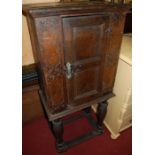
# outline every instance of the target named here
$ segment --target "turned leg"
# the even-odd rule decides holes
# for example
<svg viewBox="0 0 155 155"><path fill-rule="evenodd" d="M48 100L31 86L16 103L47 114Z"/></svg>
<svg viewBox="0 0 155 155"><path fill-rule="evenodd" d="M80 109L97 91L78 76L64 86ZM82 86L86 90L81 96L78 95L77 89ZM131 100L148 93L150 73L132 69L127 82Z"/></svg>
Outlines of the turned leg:
<svg viewBox="0 0 155 155"><path fill-rule="evenodd" d="M62 152L65 151L66 147L65 149L65 144L63 140L63 135L64 129L63 128L63 124L62 120L58 119L53 121L52 122L52 127L53 133L55 137L56 141L56 147L58 151L58 152Z"/></svg>
<svg viewBox="0 0 155 155"><path fill-rule="evenodd" d="M91 106L84 109L84 111L85 113L90 114L91 112Z"/></svg>
<svg viewBox="0 0 155 155"><path fill-rule="evenodd" d="M99 132L102 133L103 133L103 121L107 111L107 102L105 101L106 102L99 103L97 109L97 127Z"/></svg>

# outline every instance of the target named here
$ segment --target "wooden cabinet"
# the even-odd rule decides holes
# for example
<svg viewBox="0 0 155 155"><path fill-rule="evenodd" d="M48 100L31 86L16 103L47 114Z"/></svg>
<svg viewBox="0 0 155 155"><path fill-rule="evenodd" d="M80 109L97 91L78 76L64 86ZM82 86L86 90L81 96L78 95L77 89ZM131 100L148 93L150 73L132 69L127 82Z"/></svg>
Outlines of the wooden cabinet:
<svg viewBox="0 0 155 155"><path fill-rule="evenodd" d="M103 121L106 106L101 106L107 104L106 100L113 96L112 90L114 83L118 60L124 24L125 16L129 6L100 2L73 2L71 3L62 3L27 5L23 6L24 13L26 14L31 37L32 44L36 63L37 61L41 88L40 94L50 121L55 121L70 113L89 107L95 103L99 103L98 126L100 128L102 127L101 118ZM58 125L57 129L54 133L56 134L61 125Z"/></svg>

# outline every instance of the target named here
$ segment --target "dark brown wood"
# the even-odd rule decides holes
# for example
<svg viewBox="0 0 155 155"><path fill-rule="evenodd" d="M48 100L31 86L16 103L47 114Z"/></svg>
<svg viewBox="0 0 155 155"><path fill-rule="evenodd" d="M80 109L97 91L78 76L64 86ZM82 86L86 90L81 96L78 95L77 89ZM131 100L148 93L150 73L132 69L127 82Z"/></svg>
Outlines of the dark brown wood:
<svg viewBox="0 0 155 155"><path fill-rule="evenodd" d="M56 147L59 152L61 152L65 151L66 147L64 142L63 139L63 131L64 133L63 123L61 119L57 119L57 120L52 121L52 130L56 140Z"/></svg>
<svg viewBox="0 0 155 155"><path fill-rule="evenodd" d="M106 14L80 16L76 17L67 17L62 20L63 24L64 48L65 58L65 62L68 62L72 64L73 71L71 80L67 80L68 103L76 105L86 102L90 101L98 97L102 96L102 90L104 89L102 84L102 80L106 51L106 46L104 46L109 35L105 33L109 27L110 17L108 13L104 13Z"/></svg>
<svg viewBox="0 0 155 155"><path fill-rule="evenodd" d="M91 106L86 108L85 107L84 111L86 114L90 114L92 109L91 110Z"/></svg>
<svg viewBox="0 0 155 155"><path fill-rule="evenodd" d="M89 110L89 112L84 110L83 113L77 114L74 115L66 118L63 121L59 120L52 121L52 132L54 128L54 134L56 138L56 147L58 152L62 152L67 151L65 150L81 143L94 137L98 135L102 134L98 129L96 125L96 121L92 115L91 114ZM89 124L92 128L92 130L72 139L65 141L64 141L62 137L63 137L63 124L66 125L82 118L85 118L88 122Z"/></svg>
<svg viewBox="0 0 155 155"><path fill-rule="evenodd" d="M103 121L107 111L107 102L106 101L98 104L97 113L97 125L98 129L102 134L103 130Z"/></svg>
<svg viewBox="0 0 155 155"><path fill-rule="evenodd" d="M117 4L95 1L90 2L69 2L57 3L37 4L27 5L23 6L23 11L27 16L28 23L35 59L37 65L41 90L40 91L40 95L46 112L50 121L54 121L68 114L87 108L96 103L99 103L98 114L97 113L98 121L98 129L101 130L101 124L105 115L106 109L105 101L113 96L112 90L114 84L118 61L120 48L124 26L125 16L128 11L129 7L128 5ZM60 121L55 121L54 130L58 144L63 145L62 136L62 126Z"/></svg>
<svg viewBox="0 0 155 155"><path fill-rule="evenodd" d="M44 117L44 113L41 105L40 98L38 93L39 87L38 85L31 85L33 86L24 87L22 91L22 123L26 123L33 120L33 119L37 119L39 117Z"/></svg>
<svg viewBox="0 0 155 155"><path fill-rule="evenodd" d="M48 109L47 103L45 99L42 91L40 89L39 93L42 101L42 103L48 116L49 121L52 121L56 119L61 118L69 114L79 111L88 107L89 107L95 103L98 103L103 102L109 99L115 95L112 93L108 93L106 94L102 97L98 98L95 100L82 104L81 104L78 106L68 106L67 109L64 110L64 111L54 114L52 114L52 113L49 108Z"/></svg>
<svg viewBox="0 0 155 155"><path fill-rule="evenodd" d="M112 92L116 72L120 46L123 29L126 10L125 7L112 5L106 5L101 2L86 2L82 3L65 3L61 4L59 3L54 5L50 4L49 6L45 5L27 5L23 7L28 17L28 22L34 51L35 59L37 62L39 70L40 84L48 107L53 114L55 114L68 108L69 105L77 106L103 96L106 92ZM66 78L66 69L65 67L67 63L71 63L71 71L72 77L69 79Z"/></svg>

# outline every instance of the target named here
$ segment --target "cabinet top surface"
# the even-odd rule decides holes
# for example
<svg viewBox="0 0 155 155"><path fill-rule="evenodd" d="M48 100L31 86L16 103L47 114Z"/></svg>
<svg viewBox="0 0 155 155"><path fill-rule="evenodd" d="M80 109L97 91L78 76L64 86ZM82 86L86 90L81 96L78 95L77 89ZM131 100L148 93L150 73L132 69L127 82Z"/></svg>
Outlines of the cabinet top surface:
<svg viewBox="0 0 155 155"><path fill-rule="evenodd" d="M129 10L129 9L131 6L127 4L122 4L124 5L118 4L114 4L106 2L98 1L84 1L80 2L60 2L44 3L28 4L23 5L23 11L26 12L31 10L35 11L36 10L45 10L49 9L47 10L56 9L61 9L66 8L70 10L71 8L71 10L78 9L82 9L87 8L85 7L92 9L90 8L94 9L92 8L102 9L107 8L118 9L118 8L122 10Z"/></svg>

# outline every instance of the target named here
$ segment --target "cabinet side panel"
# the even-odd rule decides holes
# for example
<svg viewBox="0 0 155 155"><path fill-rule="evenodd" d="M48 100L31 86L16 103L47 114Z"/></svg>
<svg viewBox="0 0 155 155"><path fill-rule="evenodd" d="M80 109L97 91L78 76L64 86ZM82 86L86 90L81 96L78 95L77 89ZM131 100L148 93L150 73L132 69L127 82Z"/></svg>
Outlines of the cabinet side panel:
<svg viewBox="0 0 155 155"><path fill-rule="evenodd" d="M107 42L107 46L105 62L103 77L103 84L105 89L104 90L105 92L110 91L112 91L113 85L114 85L115 77L117 69L118 62L120 50L120 46L121 46L123 32L124 26L125 16L121 14L115 13L113 13L111 17L111 26L110 26L112 31L111 32L109 35Z"/></svg>
<svg viewBox="0 0 155 155"><path fill-rule="evenodd" d="M47 102L49 107L52 111L54 113L58 112L64 109L66 106L67 100L66 102L65 78L63 72L63 66L64 62L63 62L62 41L61 19L57 16L52 16L54 17L46 17L36 18L35 21L36 35L37 35L39 50L37 51L39 56L40 67L42 72L41 74L41 78L44 78L44 84L43 84L46 88L46 94L48 97L48 102Z"/></svg>

